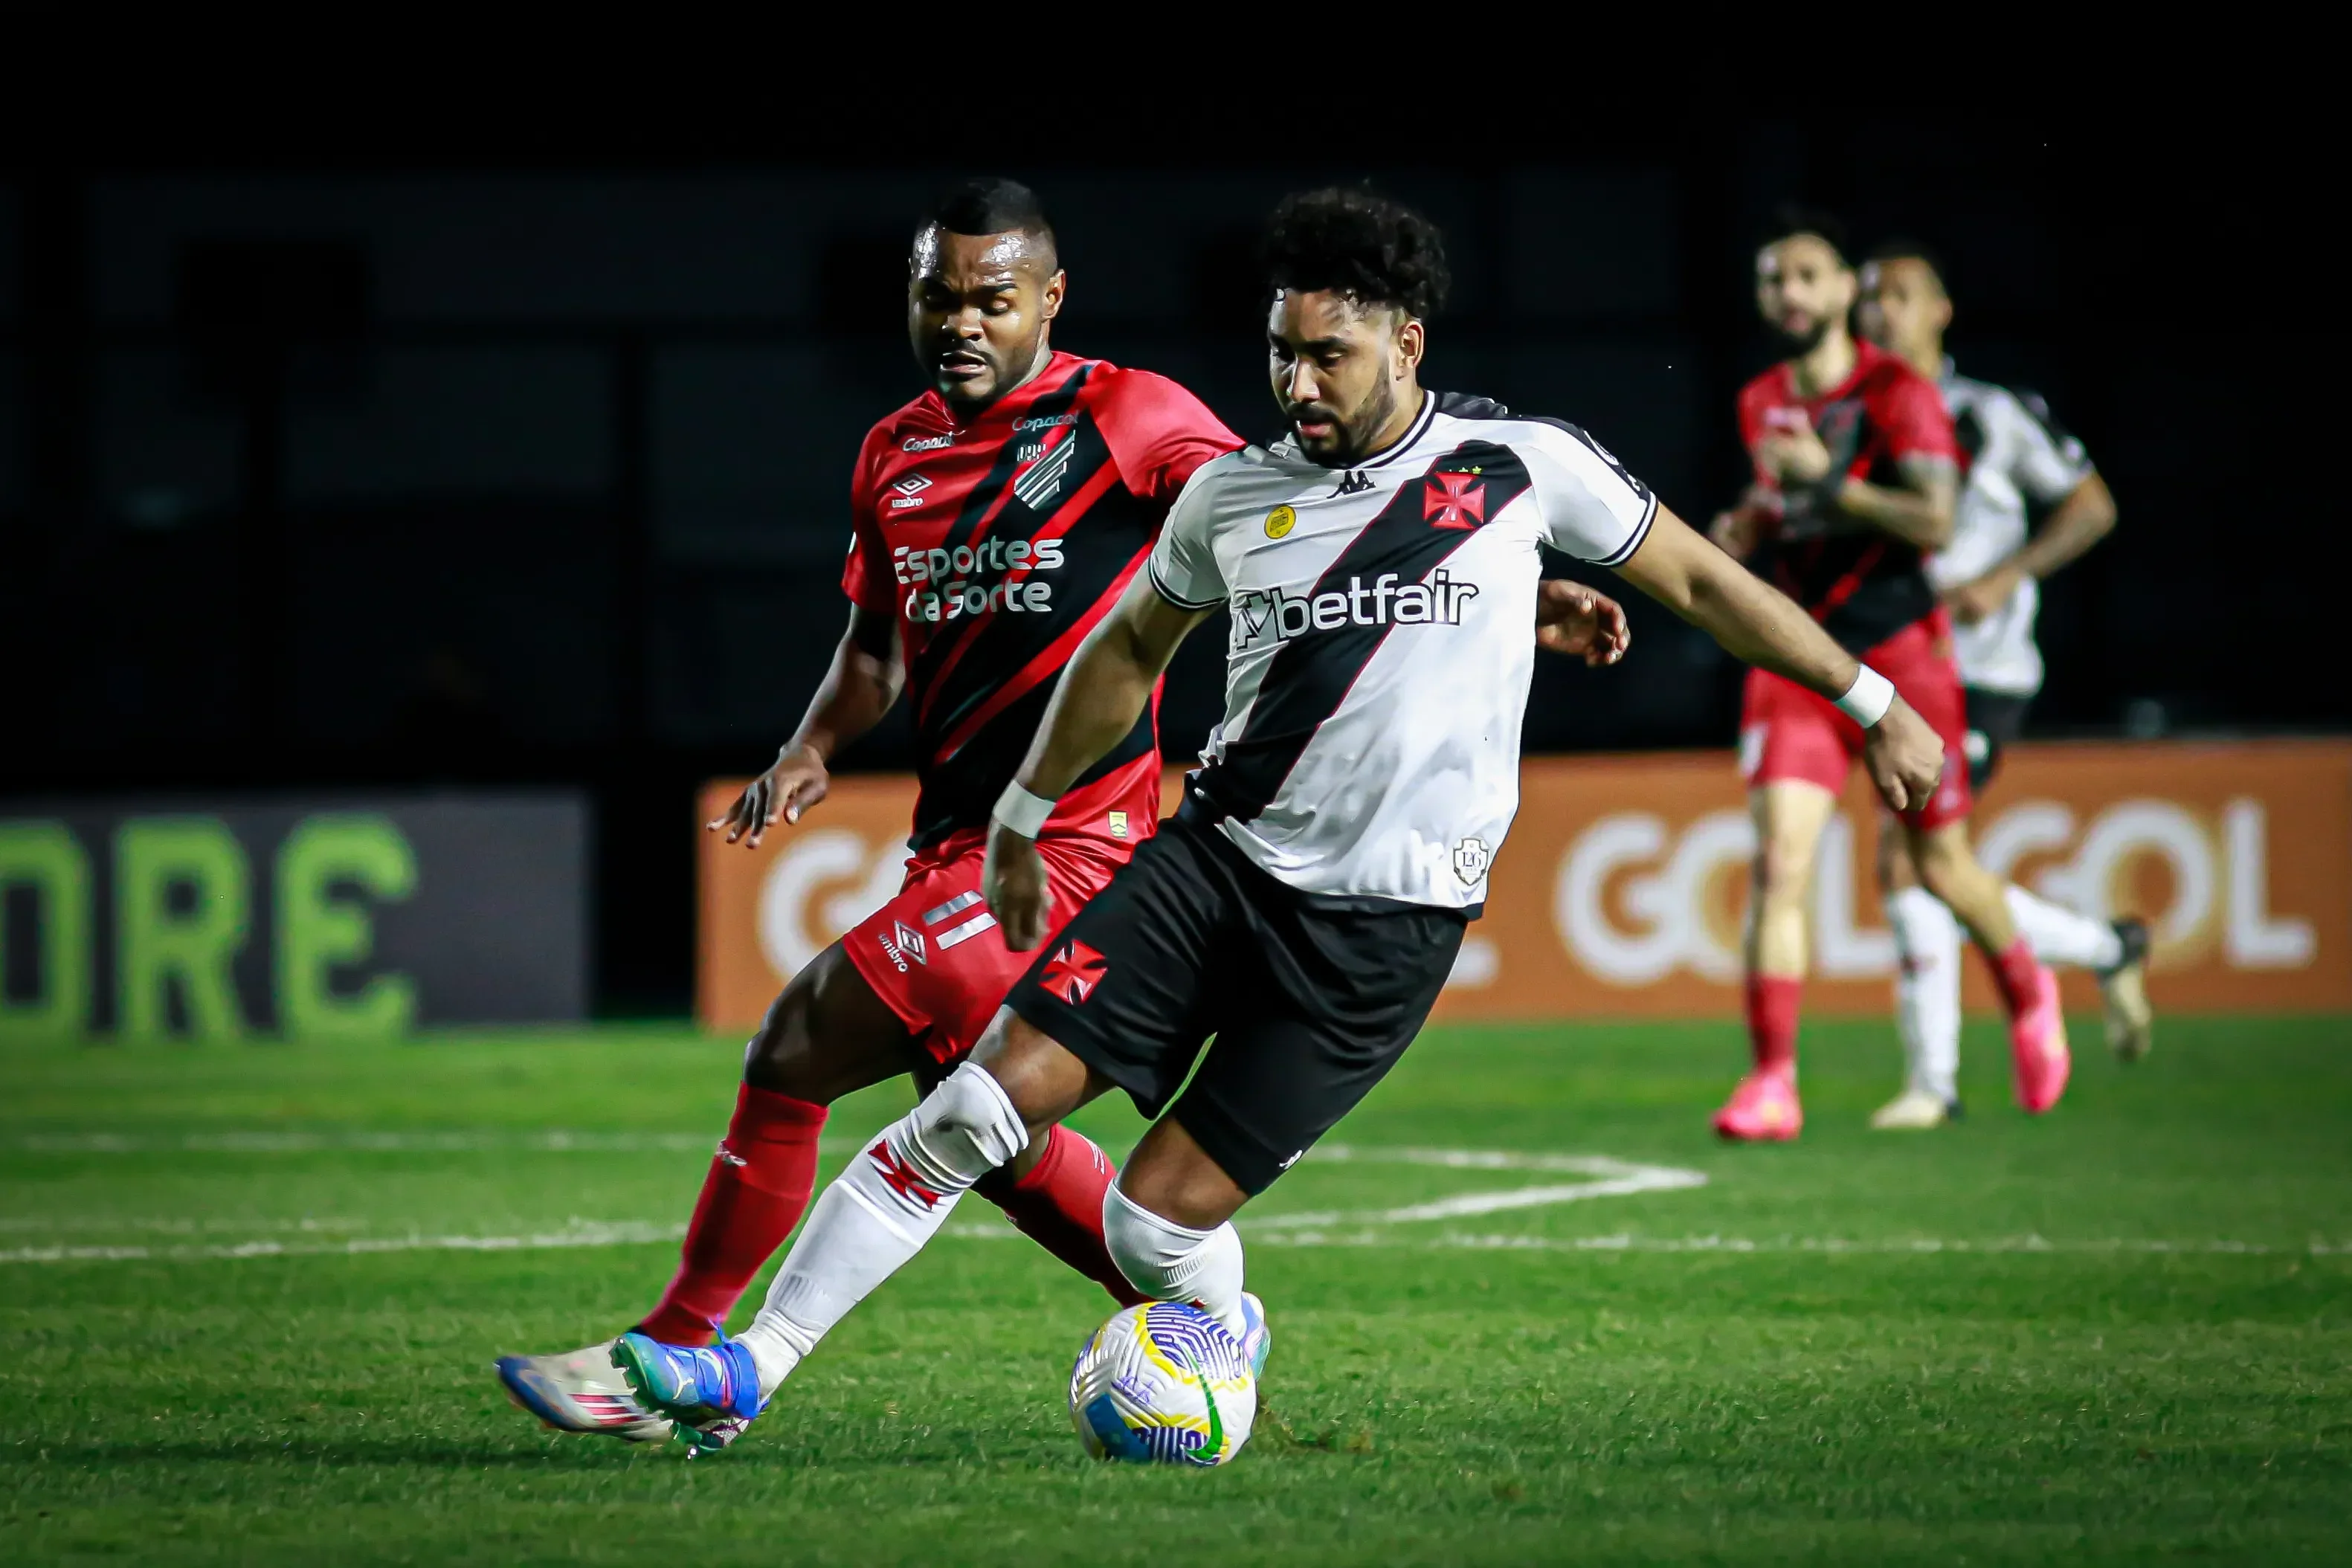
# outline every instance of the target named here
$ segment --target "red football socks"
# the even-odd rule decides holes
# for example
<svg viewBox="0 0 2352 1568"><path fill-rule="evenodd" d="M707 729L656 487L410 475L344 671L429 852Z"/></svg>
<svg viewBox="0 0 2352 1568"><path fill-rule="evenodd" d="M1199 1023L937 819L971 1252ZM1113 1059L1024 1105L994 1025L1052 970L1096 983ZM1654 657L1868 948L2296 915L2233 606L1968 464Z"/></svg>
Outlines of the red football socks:
<svg viewBox="0 0 2352 1568"><path fill-rule="evenodd" d="M1997 955L1988 955L2006 1015L2013 1018L2027 1009L2035 1000L2040 966L2026 937L2021 933L2007 949Z"/></svg>
<svg viewBox="0 0 2352 1568"><path fill-rule="evenodd" d="M1138 1304L1147 1299L1135 1290L1108 1254L1101 1223L1105 1195L1117 1171L1101 1149L1082 1135L1058 1124L1051 1129L1047 1148L1036 1165L1017 1181L1007 1181L1001 1170L983 1179L974 1189L1003 1209L1015 1227L1068 1266L1097 1282L1122 1306Z"/></svg>
<svg viewBox="0 0 2352 1568"><path fill-rule="evenodd" d="M1755 1066L1759 1069L1794 1071L1796 1061L1796 1045L1802 984L1801 977L1749 974L1745 988L1745 1010Z"/></svg>
<svg viewBox="0 0 2352 1568"><path fill-rule="evenodd" d="M688 1229L678 1270L639 1331L664 1343L709 1344L760 1268L782 1246L808 1207L815 1182L818 1137L827 1116L826 1107L743 1084L728 1131L713 1159Z"/></svg>

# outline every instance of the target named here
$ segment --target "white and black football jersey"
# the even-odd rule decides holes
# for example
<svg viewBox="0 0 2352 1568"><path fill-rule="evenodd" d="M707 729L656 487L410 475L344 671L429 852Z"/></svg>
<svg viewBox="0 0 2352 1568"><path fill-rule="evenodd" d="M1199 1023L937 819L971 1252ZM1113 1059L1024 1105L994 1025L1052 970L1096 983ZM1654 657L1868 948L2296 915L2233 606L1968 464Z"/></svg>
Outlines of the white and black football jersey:
<svg viewBox="0 0 2352 1568"><path fill-rule="evenodd" d="M1938 382L1969 465L1957 505L1953 538L1945 549L1928 558L1925 566L1932 585L1940 590L1970 580L2000 564L2027 541L2029 507L2049 507L2063 499L2095 470L2081 442L2057 426L2040 396L1957 375L1948 358ZM2040 598L2035 581L2021 581L2006 606L1975 625L1954 627L1955 652L1966 686L2028 696L2040 690L2044 666L2033 632Z"/></svg>
<svg viewBox="0 0 2352 1568"><path fill-rule="evenodd" d="M1637 549L1655 517L1656 498L1600 444L1572 424L1516 416L1491 401L1429 392L1408 437L1360 466L1339 470L1307 460L1291 438L1224 455L1200 467L1176 501L1149 561L1150 580L1165 599L1190 609L1225 604L1231 615L1225 709L1191 787L1240 851L1282 883L1308 894L1361 896L1474 910L1485 901L1487 870L1517 811L1520 730L1531 679L1541 544L1599 565L1620 565Z"/></svg>

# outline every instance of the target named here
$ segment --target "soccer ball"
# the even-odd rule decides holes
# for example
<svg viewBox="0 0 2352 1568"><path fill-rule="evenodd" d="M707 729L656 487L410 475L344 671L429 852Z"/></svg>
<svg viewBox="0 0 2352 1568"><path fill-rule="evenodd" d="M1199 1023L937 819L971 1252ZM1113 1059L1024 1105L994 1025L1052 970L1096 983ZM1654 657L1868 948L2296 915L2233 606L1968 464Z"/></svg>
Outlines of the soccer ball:
<svg viewBox="0 0 2352 1568"><path fill-rule="evenodd" d="M1097 1458L1208 1467L1224 1463L1237 1453L1250 1436L1256 1408L1255 1375L1238 1340L1217 1320L1188 1304L1153 1302L1125 1309L1109 1319L1081 1348L1070 1380L1069 1406L1073 1423L1088 1454Z"/></svg>

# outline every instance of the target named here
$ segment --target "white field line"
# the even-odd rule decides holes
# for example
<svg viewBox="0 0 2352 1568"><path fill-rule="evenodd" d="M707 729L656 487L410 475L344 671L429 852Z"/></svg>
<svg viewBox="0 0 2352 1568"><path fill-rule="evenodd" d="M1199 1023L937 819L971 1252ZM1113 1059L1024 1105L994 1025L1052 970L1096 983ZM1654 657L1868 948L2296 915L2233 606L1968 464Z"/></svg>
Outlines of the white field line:
<svg viewBox="0 0 2352 1568"><path fill-rule="evenodd" d="M1638 1237L1624 1233L1578 1237L1457 1234L1411 1240L1368 1228L1346 1233L1309 1230L1257 1234L1256 1244L1300 1248L1349 1247L1434 1250L1706 1255L2026 1255L2352 1257L2352 1241L2276 1244L2225 1239L1990 1238L1861 1239L1842 1238ZM509 1251L588 1248L676 1241L685 1229L678 1224L576 1221L560 1230L507 1235L444 1235L417 1232L386 1237L284 1241L262 1239L232 1244L71 1245L0 1249L0 1264L108 1261L229 1260L279 1257L349 1256L412 1251ZM1008 1225L947 1226L942 1234L958 1239L1002 1240L1018 1236Z"/></svg>
<svg viewBox="0 0 2352 1568"><path fill-rule="evenodd" d="M1638 1237L1625 1234L1561 1237L1449 1233L1413 1240L1367 1228L1346 1232L1321 1230L1251 1232L1252 1244L1290 1248L1349 1248L1541 1252L1758 1255L2132 1255L2352 1257L2352 1243L2316 1239L2302 1244L2258 1243L2234 1239L2052 1239L2037 1236L1979 1239L1857 1239L1788 1236L1761 1239L1725 1237ZM1008 1225L953 1225L942 1233L971 1239L1009 1239L1021 1235Z"/></svg>
<svg viewBox="0 0 2352 1568"><path fill-rule="evenodd" d="M240 1232L249 1239L233 1242L184 1242L162 1245L76 1243L0 1249L0 1264L91 1260L215 1260L435 1250L508 1250L596 1246L669 1240L683 1235L683 1226L572 1221L561 1230L521 1235L482 1236L410 1234L333 1238L321 1232L365 1228L365 1221L337 1218L239 1222L224 1218L27 1217L0 1218L0 1228L27 1231ZM1252 1225L1253 1234L1424 1221L1705 1185L1703 1173L1585 1155L1418 1148L1376 1149L1340 1145L1317 1151L1317 1159L1337 1163L1398 1164L1468 1170L1510 1170L1584 1174L1593 1180L1465 1194L1395 1209L1272 1215ZM326 1148L476 1148L480 1134L344 1134L337 1144L320 1134L219 1135L201 1147L269 1152ZM549 1133L503 1146L567 1150L590 1146L578 1134ZM950 1236L991 1238L1015 1234L1008 1226L959 1225L946 1228ZM126 1152L129 1139L75 1145L75 1151ZM254 1236L254 1231L295 1232L294 1240ZM181 1148L200 1146L191 1138Z"/></svg>
<svg viewBox="0 0 2352 1568"><path fill-rule="evenodd" d="M413 1251L503 1251L597 1247L676 1240L685 1233L683 1223L575 1222L561 1230L502 1236L436 1235L424 1233L314 1241L255 1240L232 1244L215 1244L31 1247L0 1250L0 1263L39 1263L95 1260L106 1261L221 1260L308 1256L344 1256Z"/></svg>
<svg viewBox="0 0 2352 1568"><path fill-rule="evenodd" d="M256 1155L330 1152L413 1153L531 1152L541 1153L639 1153L709 1152L719 1138L712 1133L646 1133L566 1131L562 1129L385 1132L331 1129L316 1131L251 1130L167 1135L106 1133L21 1134L0 1137L0 1152L49 1155L135 1155L177 1153ZM851 1147L854 1141L826 1139L821 1146L838 1152Z"/></svg>
<svg viewBox="0 0 2352 1568"><path fill-rule="evenodd" d="M1649 1192L1685 1189L1706 1185L1705 1174L1678 1167L1641 1165L1599 1156L1531 1156L1486 1155L1476 1151L1399 1150L1384 1154L1342 1148L1344 1159L1446 1166L1453 1168L1510 1168L1578 1172L1595 1178L1576 1184L1536 1186L1460 1194L1416 1205L1378 1210L1289 1213L1255 1218L1246 1228L1253 1237L1283 1230L1328 1229L1335 1226L1414 1223Z"/></svg>
<svg viewBox="0 0 2352 1568"><path fill-rule="evenodd" d="M1443 1236L1420 1244L1425 1248L1501 1250L1749 1255L1753 1254L1975 1255L2215 1255L2352 1257L2352 1243L2315 1239L2301 1244L2258 1243L2234 1239L2049 1239L2035 1235L1985 1239L1783 1237L1757 1239L1727 1237L1644 1238L1623 1234L1568 1238L1456 1234ZM1274 1245L1385 1246L1393 1244L1372 1234L1343 1237L1313 1233L1261 1239Z"/></svg>
<svg viewBox="0 0 2352 1568"><path fill-rule="evenodd" d="M1587 1180L1478 1191L1386 1209L1279 1213L1248 1218L1245 1228L1259 1244L1561 1252L1965 1254L2100 1253L2352 1256L2352 1244L2315 1239L2301 1246L2228 1240L1989 1239L1654 1238L1618 1234L1571 1238L1450 1233L1419 1239L1389 1236L1384 1228L1706 1185L1703 1172L1598 1156L1546 1153L1330 1145L1313 1151L1314 1162L1405 1165L1450 1169L1579 1175ZM0 1249L0 1264L97 1260L232 1260L297 1256L346 1256L423 1250L500 1251L672 1242L683 1235L683 1224L572 1219L558 1229L503 1235L439 1234L415 1229L391 1236L335 1235L369 1228L366 1219L327 1218L289 1219L0 1216L0 1232L238 1234L241 1241L113 1245L73 1243ZM709 1145L708 1134L487 1130L410 1133L241 1131L162 1138L110 1134L35 1134L0 1140L0 1147L46 1153L300 1153L334 1150L373 1152L696 1152ZM950 1224L943 1234L962 1239L1003 1239L1019 1234L1002 1222ZM865 1141L826 1139L835 1153Z"/></svg>
<svg viewBox="0 0 2352 1568"><path fill-rule="evenodd" d="M527 1152L570 1153L702 1152L714 1146L719 1135L711 1132L648 1132L480 1128L392 1130L323 1127L312 1129L235 1129L176 1134L98 1131L0 1133L0 1152L66 1155L124 1155L162 1153L292 1154L348 1151L407 1153ZM1536 1152L1466 1150L1417 1147L1376 1148L1335 1144L1317 1146L1307 1158L1313 1163L1404 1164L1471 1170L1525 1170L1589 1174L1602 1167L1620 1173L1641 1167L1591 1156ZM844 1152L865 1145L866 1137L828 1136L820 1145L826 1152Z"/></svg>

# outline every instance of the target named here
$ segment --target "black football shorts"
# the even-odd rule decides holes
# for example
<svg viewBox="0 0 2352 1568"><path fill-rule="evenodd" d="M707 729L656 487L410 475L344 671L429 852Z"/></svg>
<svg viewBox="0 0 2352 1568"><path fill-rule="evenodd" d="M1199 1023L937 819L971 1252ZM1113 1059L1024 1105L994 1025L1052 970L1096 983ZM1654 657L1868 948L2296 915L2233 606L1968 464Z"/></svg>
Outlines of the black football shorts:
<svg viewBox="0 0 2352 1568"><path fill-rule="evenodd" d="M2003 748L2021 737L2026 715L2032 700L2031 696L1969 687L1965 692L1966 731L1963 744L1969 768L1971 792L1980 795L1996 773Z"/></svg>
<svg viewBox="0 0 2352 1568"><path fill-rule="evenodd" d="M1157 1118L1174 1098L1173 1116L1239 1186L1259 1194L1369 1092L1416 1037L1449 974L1468 922L1465 912L1382 899L1343 899L1300 894L1255 865L1188 802L1049 943L1005 1000L1014 1012L1126 1091L1144 1115ZM1185 1077L1213 1036L1189 1086Z"/></svg>

